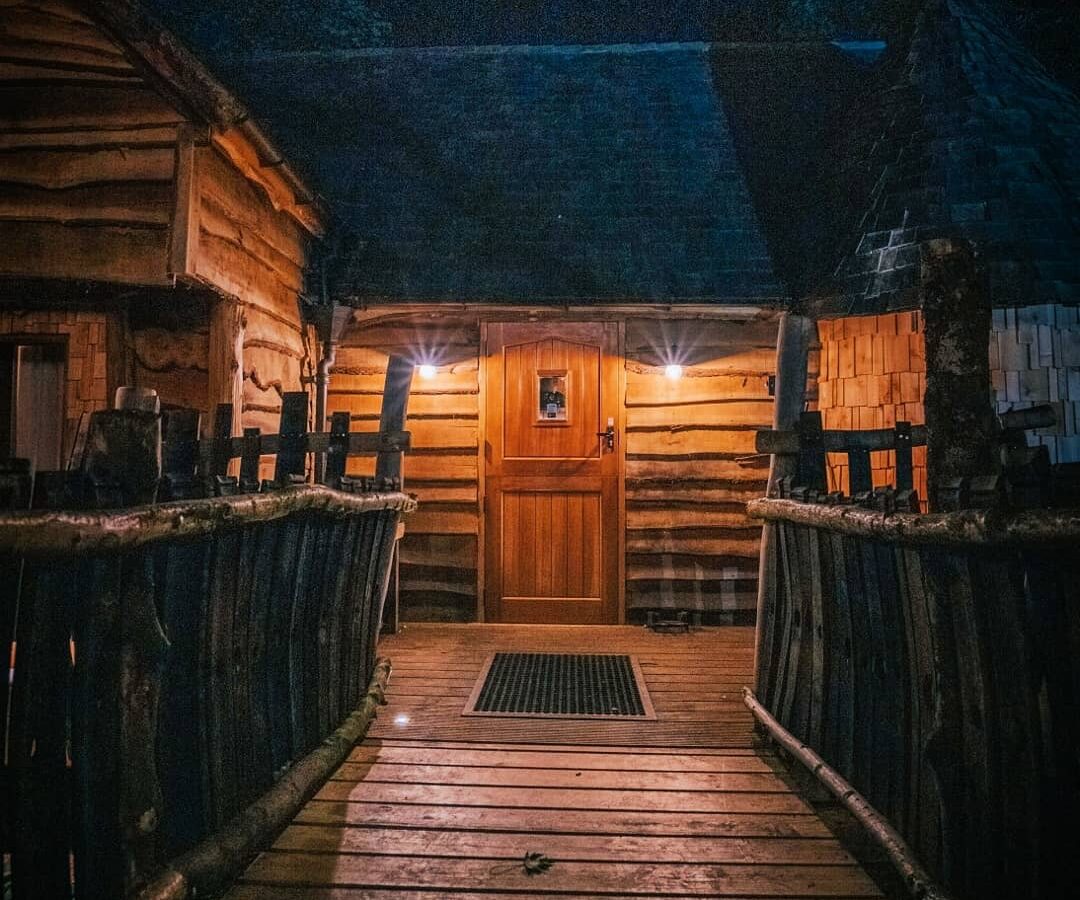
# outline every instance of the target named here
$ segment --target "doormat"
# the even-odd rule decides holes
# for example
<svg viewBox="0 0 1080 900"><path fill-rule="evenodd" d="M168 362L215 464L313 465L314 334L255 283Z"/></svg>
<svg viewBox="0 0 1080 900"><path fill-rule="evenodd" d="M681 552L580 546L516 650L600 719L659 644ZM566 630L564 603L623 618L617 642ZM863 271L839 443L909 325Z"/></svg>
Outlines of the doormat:
<svg viewBox="0 0 1080 900"><path fill-rule="evenodd" d="M656 718L640 669L635 659L628 655L520 653L496 653L487 659L463 713L468 716L546 717L557 718L650 719Z"/></svg>

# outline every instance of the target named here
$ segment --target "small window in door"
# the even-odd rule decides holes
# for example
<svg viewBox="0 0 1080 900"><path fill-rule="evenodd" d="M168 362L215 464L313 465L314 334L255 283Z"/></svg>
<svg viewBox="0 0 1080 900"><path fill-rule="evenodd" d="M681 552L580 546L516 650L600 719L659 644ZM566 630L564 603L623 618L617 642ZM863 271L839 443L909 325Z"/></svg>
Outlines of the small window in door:
<svg viewBox="0 0 1080 900"><path fill-rule="evenodd" d="M544 371L538 373L538 418L540 422L564 423L568 422L567 393L568 372L563 371Z"/></svg>
<svg viewBox="0 0 1080 900"><path fill-rule="evenodd" d="M63 412L66 346L58 342L38 343L0 342L0 456L17 457L30 459L36 471L62 469Z"/></svg>

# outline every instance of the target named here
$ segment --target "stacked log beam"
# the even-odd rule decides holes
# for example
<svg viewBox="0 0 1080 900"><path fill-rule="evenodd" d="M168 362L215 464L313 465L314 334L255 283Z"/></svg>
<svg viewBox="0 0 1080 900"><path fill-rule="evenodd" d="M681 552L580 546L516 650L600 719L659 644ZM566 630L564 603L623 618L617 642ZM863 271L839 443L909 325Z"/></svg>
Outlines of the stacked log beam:
<svg viewBox="0 0 1080 900"><path fill-rule="evenodd" d="M354 431L377 431L388 356L397 354L421 363L430 359L436 366L435 378L428 380L413 376L406 425L412 436L412 448L405 462L405 487L419 498L420 506L407 520L406 533L400 547L400 602L403 619L468 621L476 617L478 589L477 573L480 525L478 474L480 328L475 323L440 326L387 325L346 331L332 370L327 412L348 411ZM371 476L374 471L371 459L350 460L350 474Z"/></svg>
<svg viewBox="0 0 1080 900"><path fill-rule="evenodd" d="M710 322L630 319L626 326L626 569L628 610L659 607L693 608L730 615L754 608L756 601L757 559L761 528L744 516L745 502L763 495L767 478L767 460L739 461L754 454L754 432L772 421L773 407L768 378L775 375L776 317L766 316L754 321ZM669 361L683 365L681 378L668 378L664 368Z"/></svg>

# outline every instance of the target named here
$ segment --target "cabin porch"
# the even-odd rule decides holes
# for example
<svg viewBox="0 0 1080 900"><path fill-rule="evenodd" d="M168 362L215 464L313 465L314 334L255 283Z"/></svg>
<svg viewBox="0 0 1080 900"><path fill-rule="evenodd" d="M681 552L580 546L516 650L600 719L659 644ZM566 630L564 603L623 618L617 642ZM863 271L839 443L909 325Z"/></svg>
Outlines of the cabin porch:
<svg viewBox="0 0 1080 900"><path fill-rule="evenodd" d="M752 717L742 702L742 686L753 683L753 627L727 627L664 635L629 626L409 625L381 642L378 651L394 661L385 699L365 738L277 838L248 868L227 899L458 896L676 896L881 896L878 888L798 790L782 760L755 735ZM631 653L639 663L657 716L654 721L468 717L461 714L486 659L495 652ZM555 861L543 874L527 875L521 858L538 851Z"/></svg>

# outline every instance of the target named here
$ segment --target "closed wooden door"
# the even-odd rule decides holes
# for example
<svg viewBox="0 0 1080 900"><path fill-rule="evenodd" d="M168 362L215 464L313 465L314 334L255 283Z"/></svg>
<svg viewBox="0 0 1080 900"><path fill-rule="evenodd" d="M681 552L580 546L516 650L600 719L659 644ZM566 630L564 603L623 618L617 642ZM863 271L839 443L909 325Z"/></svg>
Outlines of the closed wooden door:
<svg viewBox="0 0 1080 900"><path fill-rule="evenodd" d="M485 486L485 617L492 622L590 624L617 622L619 505L618 486L618 327L615 323L491 324L487 327Z"/></svg>

